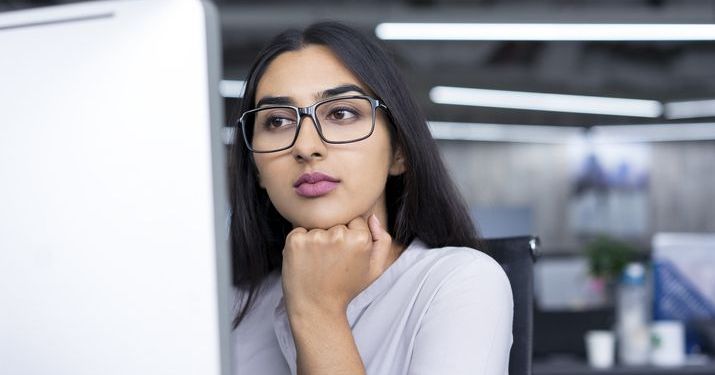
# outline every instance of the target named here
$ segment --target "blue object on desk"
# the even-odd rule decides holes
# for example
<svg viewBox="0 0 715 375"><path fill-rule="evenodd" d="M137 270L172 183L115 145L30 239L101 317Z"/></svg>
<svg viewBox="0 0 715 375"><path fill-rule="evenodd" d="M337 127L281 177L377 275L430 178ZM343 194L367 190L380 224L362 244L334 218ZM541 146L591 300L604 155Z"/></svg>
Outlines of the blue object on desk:
<svg viewBox="0 0 715 375"><path fill-rule="evenodd" d="M715 318L715 235L709 234L679 233L659 233L653 239L653 267L654 283L653 320L676 320L683 321L686 326L686 347L688 353L692 353L700 345L695 327L691 323L696 320Z"/></svg>

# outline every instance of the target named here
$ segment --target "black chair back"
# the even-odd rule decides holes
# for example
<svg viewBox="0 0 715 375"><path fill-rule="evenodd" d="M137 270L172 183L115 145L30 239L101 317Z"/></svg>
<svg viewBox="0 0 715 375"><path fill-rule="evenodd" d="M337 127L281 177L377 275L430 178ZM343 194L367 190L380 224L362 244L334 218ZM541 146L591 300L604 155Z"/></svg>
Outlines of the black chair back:
<svg viewBox="0 0 715 375"><path fill-rule="evenodd" d="M533 310L533 264L537 257L539 241L538 237L532 236L521 236L517 237L484 239L484 252L490 255L503 267L510 282L514 299L513 340L509 362L509 375L531 375L532 360Z"/></svg>

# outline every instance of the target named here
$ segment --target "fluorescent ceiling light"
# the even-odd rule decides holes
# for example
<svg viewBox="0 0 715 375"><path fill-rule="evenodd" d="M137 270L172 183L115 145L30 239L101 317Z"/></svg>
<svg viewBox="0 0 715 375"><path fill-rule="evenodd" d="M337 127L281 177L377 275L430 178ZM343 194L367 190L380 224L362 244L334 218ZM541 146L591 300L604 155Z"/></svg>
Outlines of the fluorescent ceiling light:
<svg viewBox="0 0 715 375"><path fill-rule="evenodd" d="M508 91L437 86L431 89L429 95L433 102L443 104L467 105L476 106L519 109L582 113L655 118L661 116L663 110L661 102L650 100L617 98L543 93Z"/></svg>
<svg viewBox="0 0 715 375"><path fill-rule="evenodd" d="M504 40L515 41L692 41L715 40L715 24L609 24L601 23L597 24L579 23L380 23L374 31L379 38L387 40L445 40L500 41Z"/></svg>
<svg viewBox="0 0 715 375"><path fill-rule="evenodd" d="M243 94L244 87L245 81L237 80L222 80L219 85L220 92L223 97L237 98L241 98Z"/></svg>
<svg viewBox="0 0 715 375"><path fill-rule="evenodd" d="M585 130L580 127L558 126L516 125L496 124L472 123L447 122L430 121L428 125L433 138L445 140L458 140L504 142L533 143L568 143L579 140L583 137Z"/></svg>
<svg viewBox="0 0 715 375"><path fill-rule="evenodd" d="M715 123L681 123L679 124L659 124L637 125L597 126L591 128L589 134L590 140L597 143L627 143L650 142L683 141L715 140Z"/></svg>
<svg viewBox="0 0 715 375"><path fill-rule="evenodd" d="M665 117L669 119L682 119L687 118L710 117L715 116L715 102L714 98L709 100L686 101L665 103Z"/></svg>

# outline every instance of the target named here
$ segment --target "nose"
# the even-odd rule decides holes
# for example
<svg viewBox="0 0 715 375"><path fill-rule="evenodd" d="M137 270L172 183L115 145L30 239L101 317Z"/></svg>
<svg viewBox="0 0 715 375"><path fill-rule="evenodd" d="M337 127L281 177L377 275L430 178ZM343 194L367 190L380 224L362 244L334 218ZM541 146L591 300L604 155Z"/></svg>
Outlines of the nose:
<svg viewBox="0 0 715 375"><path fill-rule="evenodd" d="M302 116L299 121L302 121L294 144L291 151L294 158L299 161L307 161L315 159L321 159L325 157L327 153L327 149L317 130L317 124L315 124L310 116Z"/></svg>

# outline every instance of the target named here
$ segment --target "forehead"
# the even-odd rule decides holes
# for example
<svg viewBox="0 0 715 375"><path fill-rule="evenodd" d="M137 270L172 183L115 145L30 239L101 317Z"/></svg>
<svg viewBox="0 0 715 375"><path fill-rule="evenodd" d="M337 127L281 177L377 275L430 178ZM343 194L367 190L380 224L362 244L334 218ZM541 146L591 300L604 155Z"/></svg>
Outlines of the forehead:
<svg viewBox="0 0 715 375"><path fill-rule="evenodd" d="M362 88L366 92L370 92L367 88L342 62L329 48L317 45L309 45L299 50L286 52L277 56L268 66L258 83L256 93L256 101L265 96L285 96L293 98L297 101L308 100L313 100L325 90L347 84L353 84Z"/></svg>

